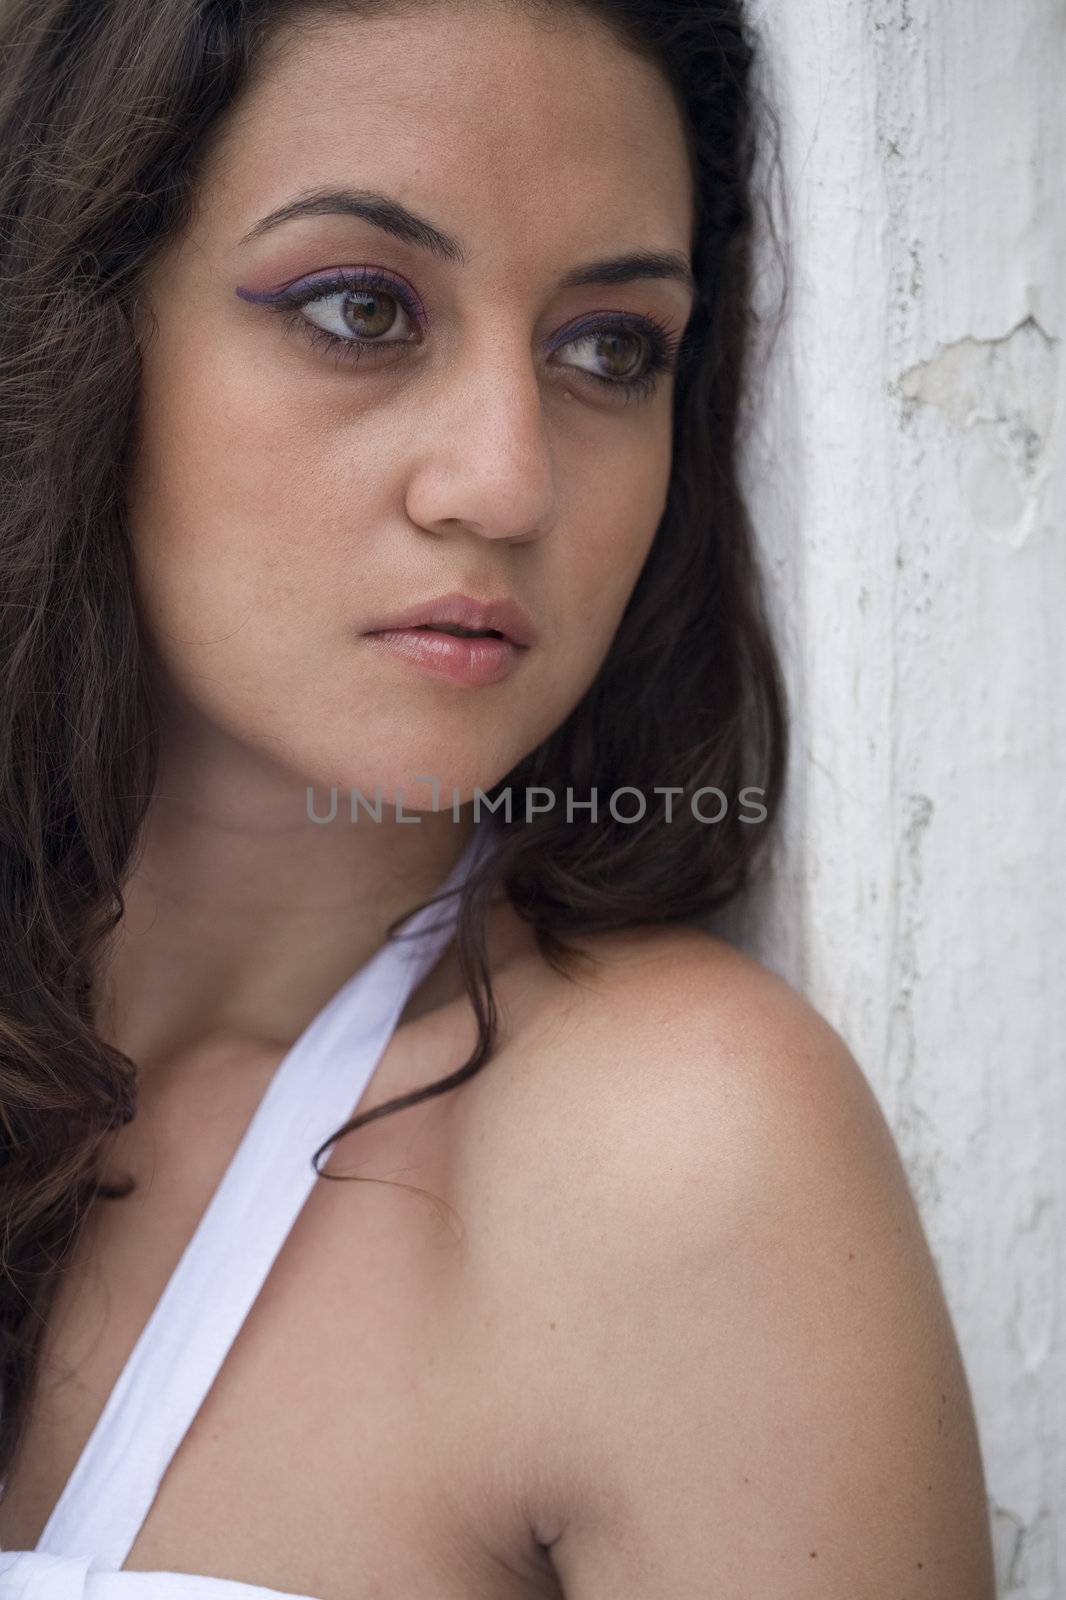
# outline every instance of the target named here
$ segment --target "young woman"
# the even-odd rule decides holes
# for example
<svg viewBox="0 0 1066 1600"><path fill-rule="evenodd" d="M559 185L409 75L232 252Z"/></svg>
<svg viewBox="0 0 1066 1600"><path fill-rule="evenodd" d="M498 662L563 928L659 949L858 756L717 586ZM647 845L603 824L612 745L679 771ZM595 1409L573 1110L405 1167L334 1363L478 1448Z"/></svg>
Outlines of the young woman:
<svg viewBox="0 0 1066 1600"><path fill-rule="evenodd" d="M2 1376L0 1596L59 1600L294 1595L323 1600L650 1600L759 1595L761 1600L989 1600L991 1584L981 1464L966 1375L899 1157L863 1075L835 1033L784 983L696 925L748 882L778 807L785 723L733 462L751 319L752 48L732 0L357 0L7 0L0 12L3 507Z"/></svg>

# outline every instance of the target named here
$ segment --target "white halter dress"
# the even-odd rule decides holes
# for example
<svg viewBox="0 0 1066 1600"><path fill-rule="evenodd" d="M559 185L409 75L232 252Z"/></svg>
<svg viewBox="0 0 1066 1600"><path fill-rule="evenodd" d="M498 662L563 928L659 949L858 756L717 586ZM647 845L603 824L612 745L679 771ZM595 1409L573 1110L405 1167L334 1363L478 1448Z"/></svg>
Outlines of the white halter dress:
<svg viewBox="0 0 1066 1600"><path fill-rule="evenodd" d="M210 1576L121 1570L172 1458L208 1393L317 1177L310 1157L334 1130L354 1114L411 994L444 951L453 931L459 896L414 912L402 925L403 939L387 942L330 999L280 1061L225 1173L133 1349L33 1550L0 1552L0 1600L318 1600L313 1597ZM482 820L438 892L460 886L494 836L492 825Z"/></svg>

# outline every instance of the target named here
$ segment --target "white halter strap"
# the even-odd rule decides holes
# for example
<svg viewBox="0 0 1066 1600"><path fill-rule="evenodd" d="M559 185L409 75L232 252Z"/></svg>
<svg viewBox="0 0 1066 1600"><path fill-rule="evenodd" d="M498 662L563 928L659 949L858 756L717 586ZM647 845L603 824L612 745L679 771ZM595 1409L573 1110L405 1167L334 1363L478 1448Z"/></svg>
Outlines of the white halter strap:
<svg viewBox="0 0 1066 1600"><path fill-rule="evenodd" d="M167 1467L196 1415L315 1182L311 1156L355 1111L414 988L433 966L451 938L459 901L456 895L443 903L423 907L403 924L401 932L419 937L386 942L322 1009L283 1057L198 1225L138 1339L40 1536L36 1551L77 1558L91 1551L93 1569L119 1571L151 1506ZM491 831L481 823L438 893L461 885L488 843Z"/></svg>

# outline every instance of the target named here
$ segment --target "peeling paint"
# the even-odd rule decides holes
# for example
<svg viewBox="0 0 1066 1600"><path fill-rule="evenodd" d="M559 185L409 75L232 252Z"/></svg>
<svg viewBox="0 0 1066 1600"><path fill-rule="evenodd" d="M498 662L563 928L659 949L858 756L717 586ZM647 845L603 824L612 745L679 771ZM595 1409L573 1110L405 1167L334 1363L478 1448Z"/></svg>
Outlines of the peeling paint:
<svg viewBox="0 0 1066 1600"><path fill-rule="evenodd" d="M1001 1600L1011 1600L1018 1595L1038 1597L1042 1600L1059 1600L1055 1580L1054 1519L1047 1506L1041 1506L1032 1518L1028 1518L990 1498L990 1520L996 1579L996 1591Z"/></svg>
<svg viewBox="0 0 1066 1600"><path fill-rule="evenodd" d="M892 903L894 927L888 958L895 993L889 1015L887 1054L896 1066L896 1104L894 1130L915 1196L921 1207L931 1207L942 1201L937 1137L916 1091L918 1054L913 1005L915 991L922 978L917 943L924 916L922 849L935 809L933 799L924 793L912 793L906 797L906 817L896 855Z"/></svg>
<svg viewBox="0 0 1066 1600"><path fill-rule="evenodd" d="M1015 1589L1038 1600L1057 1600L1060 1593L1056 1580L1057 1565L1055 1543L1054 1513L1048 1505L1042 1505L1037 1513L1022 1530L1013 1567Z"/></svg>
<svg viewBox="0 0 1066 1600"><path fill-rule="evenodd" d="M1038 1374L1050 1355L1054 1334L1056 1300L1057 1216L1056 1196L1051 1192L1035 1195L1028 1216L1020 1220L1015 1229L1011 1268L1014 1281L1012 1302L1008 1318L1008 1333L1011 1344L1021 1358L1023 1371Z"/></svg>
<svg viewBox="0 0 1066 1600"><path fill-rule="evenodd" d="M964 338L944 347L936 356L904 371L894 387L905 403L904 422L922 405L935 407L961 437L959 459L962 496L975 522L993 540L1017 550L1043 526L1044 492L1050 473L1050 449L1060 375L1059 341L1049 336L1031 315L1005 335L994 339Z"/></svg>
<svg viewBox="0 0 1066 1600"><path fill-rule="evenodd" d="M993 1497L990 1501L991 1528L995 1566L997 1596L1009 1596L1018 1589L1020 1557L1026 1526L1024 1519L1015 1511L1000 1504Z"/></svg>
<svg viewBox="0 0 1066 1600"><path fill-rule="evenodd" d="M757 0L781 105L791 312L766 386L771 414L748 448L746 475L787 657L794 734L783 846L750 928L757 953L803 988L850 1045L888 1116L957 1328L980 1433L999 1600L1066 1600L1066 982L1066 908L1061 865L1066 826L1066 364L1066 219L1060 175L1066 168L1066 5L1054 0L975 8L970 0L836 0L815 6Z"/></svg>

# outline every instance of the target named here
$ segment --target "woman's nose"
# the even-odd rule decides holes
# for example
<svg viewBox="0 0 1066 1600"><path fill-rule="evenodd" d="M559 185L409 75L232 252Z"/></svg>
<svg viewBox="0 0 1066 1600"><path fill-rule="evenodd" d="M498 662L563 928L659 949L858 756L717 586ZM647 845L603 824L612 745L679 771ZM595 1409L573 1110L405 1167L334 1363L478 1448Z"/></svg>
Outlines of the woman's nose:
<svg viewBox="0 0 1066 1600"><path fill-rule="evenodd" d="M558 508L555 460L545 418L543 383L526 339L510 336L481 341L480 348L427 388L427 401L411 425L418 430L406 499L408 516L422 527L445 534L460 525L483 537L525 543L543 536L555 524Z"/></svg>

